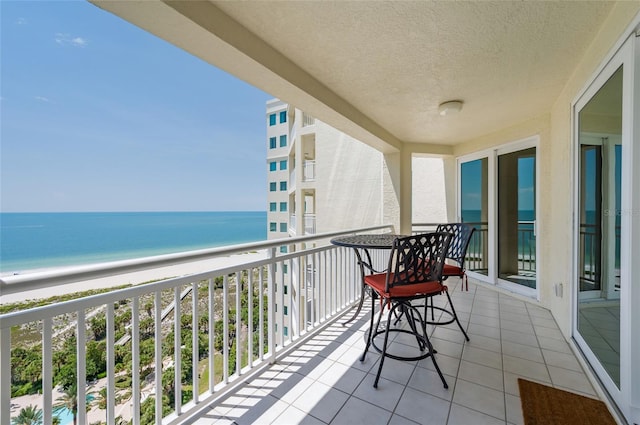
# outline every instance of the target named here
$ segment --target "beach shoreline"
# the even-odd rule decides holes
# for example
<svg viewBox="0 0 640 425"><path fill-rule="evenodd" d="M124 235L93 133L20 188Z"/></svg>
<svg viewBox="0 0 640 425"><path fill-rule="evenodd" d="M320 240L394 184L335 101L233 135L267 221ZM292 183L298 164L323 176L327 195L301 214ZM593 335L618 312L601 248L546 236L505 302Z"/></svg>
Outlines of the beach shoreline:
<svg viewBox="0 0 640 425"><path fill-rule="evenodd" d="M133 272L124 273L101 278L79 281L50 287L18 292L10 294L0 294L0 305L37 300L57 295L62 295L97 289L102 289L126 285L136 285L156 280L182 276L199 273L218 268L228 267L244 263L266 259L268 254L266 250L256 251L202 260L191 261L178 264ZM19 274L23 277L31 273L63 269L68 269L68 267L53 268L33 270Z"/></svg>

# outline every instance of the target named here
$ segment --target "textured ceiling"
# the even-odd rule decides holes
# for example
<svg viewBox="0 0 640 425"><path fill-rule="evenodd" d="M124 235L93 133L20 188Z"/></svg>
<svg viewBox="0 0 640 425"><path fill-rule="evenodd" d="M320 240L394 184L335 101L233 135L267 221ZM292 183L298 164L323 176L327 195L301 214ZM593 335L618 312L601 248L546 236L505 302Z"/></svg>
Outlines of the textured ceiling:
<svg viewBox="0 0 640 425"><path fill-rule="evenodd" d="M302 109L328 123L385 152L398 151L404 142L423 143L425 151L445 154L452 151L450 145L464 142L541 116L549 111L613 6L613 2L553 1L495 1L470 2L438 1L237 1L136 0L122 1L90 0L97 5L145 29L251 84ZM465 101L462 113L443 117L438 114L438 104L453 99Z"/></svg>
<svg viewBox="0 0 640 425"><path fill-rule="evenodd" d="M608 13L612 3L602 2L418 2L215 2L216 6L299 66L340 97L402 141L448 144L459 142L518 123L548 111ZM459 98L465 102L463 112L456 116L440 117L437 111L440 102Z"/></svg>

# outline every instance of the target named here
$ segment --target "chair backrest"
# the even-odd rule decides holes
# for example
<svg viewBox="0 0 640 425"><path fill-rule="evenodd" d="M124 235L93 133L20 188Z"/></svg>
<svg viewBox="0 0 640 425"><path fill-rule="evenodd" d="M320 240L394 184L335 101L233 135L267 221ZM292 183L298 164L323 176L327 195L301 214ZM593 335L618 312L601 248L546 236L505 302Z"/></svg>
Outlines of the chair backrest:
<svg viewBox="0 0 640 425"><path fill-rule="evenodd" d="M437 232L414 235L395 239L389 260L389 265L387 269L386 291L395 286L421 283L435 281L442 282L442 275L446 254L452 237L450 233Z"/></svg>
<svg viewBox="0 0 640 425"><path fill-rule="evenodd" d="M447 251L446 258L457 262L460 268L464 270L464 261L469 243L475 228L465 223L449 223L438 225L436 232L440 232L449 233L453 235Z"/></svg>

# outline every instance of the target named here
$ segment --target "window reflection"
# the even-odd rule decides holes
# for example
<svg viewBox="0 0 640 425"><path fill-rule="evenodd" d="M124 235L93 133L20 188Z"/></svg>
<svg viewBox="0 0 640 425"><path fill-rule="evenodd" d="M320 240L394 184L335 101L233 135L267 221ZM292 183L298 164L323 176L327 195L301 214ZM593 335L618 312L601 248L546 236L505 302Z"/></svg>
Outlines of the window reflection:
<svg viewBox="0 0 640 425"><path fill-rule="evenodd" d="M620 244L621 225L620 218L621 196L621 168L622 148L621 143L622 121L622 68L621 66L584 107L579 114L579 155L580 179L579 183L580 215L578 270L578 331L598 360L619 388L620 384Z"/></svg>

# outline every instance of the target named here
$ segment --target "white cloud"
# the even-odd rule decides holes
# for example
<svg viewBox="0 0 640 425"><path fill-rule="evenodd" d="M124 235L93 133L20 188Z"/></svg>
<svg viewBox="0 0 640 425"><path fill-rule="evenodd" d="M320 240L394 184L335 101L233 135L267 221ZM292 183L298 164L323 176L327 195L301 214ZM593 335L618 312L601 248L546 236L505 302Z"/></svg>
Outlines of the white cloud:
<svg viewBox="0 0 640 425"><path fill-rule="evenodd" d="M80 37L74 37L68 34L56 33L55 38L56 43L63 45L69 45L77 47L86 47L88 44L88 40L84 38Z"/></svg>
<svg viewBox="0 0 640 425"><path fill-rule="evenodd" d="M35 96L34 98L39 101L49 103L51 103L51 100L48 98L41 96Z"/></svg>
<svg viewBox="0 0 640 425"><path fill-rule="evenodd" d="M27 23L26 19L22 18L18 18L15 23L18 25L26 25Z"/></svg>

